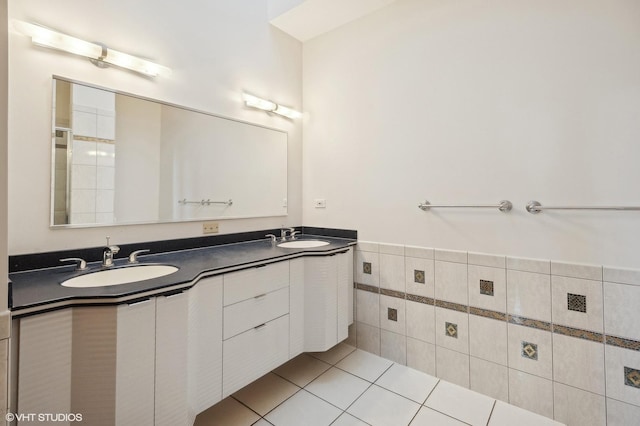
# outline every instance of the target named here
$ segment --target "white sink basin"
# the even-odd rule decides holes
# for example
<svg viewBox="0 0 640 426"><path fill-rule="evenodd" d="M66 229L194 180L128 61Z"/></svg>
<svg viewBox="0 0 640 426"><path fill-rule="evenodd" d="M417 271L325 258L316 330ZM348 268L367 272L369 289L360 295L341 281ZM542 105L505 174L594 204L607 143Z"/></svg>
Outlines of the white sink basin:
<svg viewBox="0 0 640 426"><path fill-rule="evenodd" d="M324 246L329 244L329 242L318 240L295 240L281 243L276 246L286 248L311 248Z"/></svg>
<svg viewBox="0 0 640 426"><path fill-rule="evenodd" d="M168 265L138 265L113 269L106 269L72 278L61 283L61 285L66 287L83 288L107 286L125 284L165 276L176 272L179 268Z"/></svg>

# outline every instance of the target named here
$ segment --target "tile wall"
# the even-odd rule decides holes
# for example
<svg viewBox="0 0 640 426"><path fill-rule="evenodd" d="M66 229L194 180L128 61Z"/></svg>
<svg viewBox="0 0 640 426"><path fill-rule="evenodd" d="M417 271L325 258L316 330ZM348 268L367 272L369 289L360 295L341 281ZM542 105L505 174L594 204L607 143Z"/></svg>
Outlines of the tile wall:
<svg viewBox="0 0 640 426"><path fill-rule="evenodd" d="M359 348L570 425L640 424L640 271L599 266L388 244L359 242L354 259L355 321L350 330L350 342Z"/></svg>

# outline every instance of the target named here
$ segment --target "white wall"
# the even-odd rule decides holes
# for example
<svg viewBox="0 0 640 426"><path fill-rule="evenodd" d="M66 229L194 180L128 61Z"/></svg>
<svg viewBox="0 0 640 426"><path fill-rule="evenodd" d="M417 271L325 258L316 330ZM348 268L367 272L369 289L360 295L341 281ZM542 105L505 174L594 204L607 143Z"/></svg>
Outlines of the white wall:
<svg viewBox="0 0 640 426"><path fill-rule="evenodd" d="M201 223L188 223L64 230L49 229L51 154L51 76L57 75L260 124L289 132L289 167L288 182L289 216L227 221L220 222L220 233L235 232L297 224L301 224L301 123L244 108L240 94L244 90L301 109L301 44L268 24L267 2L253 0L190 2L188 7L179 2L136 1L114 0L106 2L89 2L78 0L9 0L9 18L38 23L89 40L99 41L113 48L147 57L171 68L174 72L170 77L153 79L115 68L100 69L81 58L33 46L27 37L11 32L9 36L9 72L12 78L9 93L9 254L16 254L101 245L110 234L112 244L202 235Z"/></svg>
<svg viewBox="0 0 640 426"><path fill-rule="evenodd" d="M637 0L587 1L524 0L399 0L388 7L304 44L303 65L304 111L309 115L304 125L303 223L359 229L359 239L640 268L640 212L547 212L534 216L523 209L531 198L548 205L639 205L640 157L640 4ZM426 199L434 203L493 203L505 198L514 202L514 211L506 215L492 210L418 210L417 204ZM327 198L327 209L313 209L313 198Z"/></svg>

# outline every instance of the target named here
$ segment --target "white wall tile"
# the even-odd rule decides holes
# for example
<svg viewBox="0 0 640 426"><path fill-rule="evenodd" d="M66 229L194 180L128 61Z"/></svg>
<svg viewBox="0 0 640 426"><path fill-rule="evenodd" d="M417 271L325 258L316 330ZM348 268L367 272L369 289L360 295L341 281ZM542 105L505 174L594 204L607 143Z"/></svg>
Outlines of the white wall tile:
<svg viewBox="0 0 640 426"><path fill-rule="evenodd" d="M425 342L407 336L407 366L413 368L431 375L436 375L436 346L433 344Z"/></svg>
<svg viewBox="0 0 640 426"><path fill-rule="evenodd" d="M552 316L554 324L560 324L572 327L603 333L603 297L602 282L583 279L571 278L561 276L551 275L552 299ZM568 294L573 294L582 296L586 296L586 313L570 310L568 308Z"/></svg>
<svg viewBox="0 0 640 426"><path fill-rule="evenodd" d="M379 294L361 290L356 290L356 321L368 324L375 327L380 327L380 309L379 304L380 298Z"/></svg>
<svg viewBox="0 0 640 426"><path fill-rule="evenodd" d="M358 283L376 286L379 287L380 278L379 273L379 254L371 252L357 250L355 253L355 280ZM364 263L367 263L371 264L371 273L364 273Z"/></svg>
<svg viewBox="0 0 640 426"><path fill-rule="evenodd" d="M381 330L380 335L380 354L382 357L395 362L399 364L406 365L407 362L406 357L406 336L398 334L385 330Z"/></svg>
<svg viewBox="0 0 640 426"><path fill-rule="evenodd" d="M470 356L470 389L488 396L504 401L508 401L509 397L508 392L508 367Z"/></svg>
<svg viewBox="0 0 640 426"><path fill-rule="evenodd" d="M508 324L508 365L511 369L515 369L548 379L552 379L552 333L547 331L512 324ZM537 345L537 360L527 358L522 356L522 341Z"/></svg>
<svg viewBox="0 0 640 426"><path fill-rule="evenodd" d="M435 326L436 344L440 347L444 347L459 352L469 354L469 315L466 313L443 308L435 307L436 319ZM446 323L456 324L457 328L457 337L452 337L446 334Z"/></svg>
<svg viewBox="0 0 640 426"><path fill-rule="evenodd" d="M550 275L510 270L507 270L507 312L511 314L544 321L551 322L551 294Z"/></svg>
<svg viewBox="0 0 640 426"><path fill-rule="evenodd" d="M96 214L94 213L72 213L70 216L70 224L81 224L96 223Z"/></svg>
<svg viewBox="0 0 640 426"><path fill-rule="evenodd" d="M435 343L435 310L434 306L408 300L406 302L406 332L407 336L427 342L431 343Z"/></svg>
<svg viewBox="0 0 640 426"><path fill-rule="evenodd" d="M361 241L359 240L356 247L356 250L366 251L370 252L379 253L379 243L366 241Z"/></svg>
<svg viewBox="0 0 640 426"><path fill-rule="evenodd" d="M96 192L96 204L95 206L96 212L114 212L114 206L115 190L104 190L98 189Z"/></svg>
<svg viewBox="0 0 640 426"><path fill-rule="evenodd" d="M441 300L467 305L468 301L467 265L465 264L439 261L435 260L435 298Z"/></svg>
<svg viewBox="0 0 640 426"><path fill-rule="evenodd" d="M70 208L72 214L87 213L95 214L96 208L96 190L73 190L71 193L71 210Z"/></svg>
<svg viewBox="0 0 640 426"><path fill-rule="evenodd" d="M469 356L443 347L437 346L436 349L436 375L443 380L468 388L469 388Z"/></svg>
<svg viewBox="0 0 640 426"><path fill-rule="evenodd" d="M624 402L640 406L640 388L633 387L625 384L625 367L640 370L640 352L632 350L616 347L609 345L605 345L606 373L606 396Z"/></svg>
<svg viewBox="0 0 640 426"><path fill-rule="evenodd" d="M625 426L634 425L640 417L640 407L633 405L624 403L613 399L607 398L606 402L607 410L607 426Z"/></svg>
<svg viewBox="0 0 640 426"><path fill-rule="evenodd" d="M604 282L604 327L606 334L638 340L640 340L640 313L640 286L636 286L623 284L617 284Z"/></svg>
<svg viewBox="0 0 640 426"><path fill-rule="evenodd" d="M577 278L602 281L603 272L603 268L599 265L582 264L574 263L558 262L551 260L551 274L554 275Z"/></svg>
<svg viewBox="0 0 640 426"><path fill-rule="evenodd" d="M470 355L505 366L507 366L508 357L507 356L508 351L507 338L507 322L482 317L474 315L469 315L469 351Z"/></svg>
<svg viewBox="0 0 640 426"><path fill-rule="evenodd" d="M380 295L380 310L379 315L380 327L384 330L390 331L398 334L405 335L406 333L406 304L405 299L398 298L384 295ZM389 319L389 309L395 309L396 313L396 320Z"/></svg>
<svg viewBox="0 0 640 426"><path fill-rule="evenodd" d="M603 269L603 281L608 281L608 282L638 285L640 286L640 270L636 269L610 267L604 266Z"/></svg>
<svg viewBox="0 0 640 426"><path fill-rule="evenodd" d="M111 167L115 167L115 158L116 148L115 144L111 143L96 143L97 155L97 165L100 166Z"/></svg>
<svg viewBox="0 0 640 426"><path fill-rule="evenodd" d="M469 265L473 265L490 267L499 268L506 268L506 256L502 256L482 253L470 252L468 254L468 261Z"/></svg>
<svg viewBox="0 0 640 426"><path fill-rule="evenodd" d="M429 248L414 246L405 246L405 256L410 257L434 260L434 248Z"/></svg>
<svg viewBox="0 0 640 426"><path fill-rule="evenodd" d="M549 418L553 418L553 386L552 381L516 370L509 369L509 403Z"/></svg>
<svg viewBox="0 0 640 426"><path fill-rule="evenodd" d="M101 189L108 189L115 190L115 168L111 167L98 166L98 167L94 169L96 173L96 188Z"/></svg>
<svg viewBox="0 0 640 426"><path fill-rule="evenodd" d="M559 421L568 425L593 426L606 426L606 406L605 397L559 383L554 382L554 418Z"/></svg>
<svg viewBox="0 0 640 426"><path fill-rule="evenodd" d="M507 256L506 261L508 269L529 272L545 274L550 274L551 270L550 261L548 260L513 257Z"/></svg>
<svg viewBox="0 0 640 426"><path fill-rule="evenodd" d="M433 260L410 257L405 257L405 269L406 293L434 298L435 286L434 282L435 278L435 266ZM416 282L415 277L415 271L424 271L424 283Z"/></svg>
<svg viewBox="0 0 640 426"><path fill-rule="evenodd" d="M604 344L553 333L553 377L554 381L579 388L584 390L603 395L605 391L604 352Z"/></svg>
<svg viewBox="0 0 640 426"><path fill-rule="evenodd" d="M472 265L468 265L468 284L469 306L477 307L504 313L506 310L506 298L507 294L506 283L506 270L497 268ZM493 281L493 295L488 295L480 293L480 280Z"/></svg>
<svg viewBox="0 0 640 426"><path fill-rule="evenodd" d="M74 110L73 113L73 119L72 123L73 131L74 135L80 136L93 137L97 137L97 114Z"/></svg>
<svg viewBox="0 0 640 426"><path fill-rule="evenodd" d="M462 263L467 264L468 260L468 255L466 251L451 250L439 249L434 249L434 256L435 260L450 262Z"/></svg>
<svg viewBox="0 0 640 426"><path fill-rule="evenodd" d="M97 185L97 170L95 165L71 165L71 190L73 191L81 189L96 189Z"/></svg>
<svg viewBox="0 0 640 426"><path fill-rule="evenodd" d="M98 138L104 139L115 140L115 116L97 115L96 126L96 134Z"/></svg>
<svg viewBox="0 0 640 426"><path fill-rule="evenodd" d="M379 253L384 254L389 254L399 256L404 256L405 254L405 247L404 245L392 244L380 243L379 246Z"/></svg>
<svg viewBox="0 0 640 426"><path fill-rule="evenodd" d="M96 142L85 141L77 140L73 140L72 145L72 159L71 164L78 165L78 164L91 165L97 165Z"/></svg>
<svg viewBox="0 0 640 426"><path fill-rule="evenodd" d="M379 268L380 278L380 287L398 291L405 292L405 267L404 256L399 256L379 253L379 258L380 264Z"/></svg>
<svg viewBox="0 0 640 426"><path fill-rule="evenodd" d="M360 322L356 322L356 338L357 348L380 356L380 328L376 327Z"/></svg>
<svg viewBox="0 0 640 426"><path fill-rule="evenodd" d="M114 223L116 220L115 216L113 212L98 212L96 213L95 214L95 222L104 224L105 223Z"/></svg>

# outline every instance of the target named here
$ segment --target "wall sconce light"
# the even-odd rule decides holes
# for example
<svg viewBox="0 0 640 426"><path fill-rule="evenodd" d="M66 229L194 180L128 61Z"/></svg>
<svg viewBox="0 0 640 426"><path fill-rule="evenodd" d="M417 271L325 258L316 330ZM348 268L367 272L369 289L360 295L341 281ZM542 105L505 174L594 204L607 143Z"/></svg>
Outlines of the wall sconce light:
<svg viewBox="0 0 640 426"><path fill-rule="evenodd" d="M109 64L128 69L149 76L167 76L171 74L171 70L165 66L112 49L98 43L89 42L37 25L17 20L13 20L13 27L22 34L29 36L34 44L63 51L81 56L87 57L95 65L101 67L107 67Z"/></svg>
<svg viewBox="0 0 640 426"><path fill-rule="evenodd" d="M302 113L293 109L284 106L268 100L262 99L253 95L246 93L243 93L243 98L245 105L251 107L274 113L293 119L300 118L302 115Z"/></svg>

